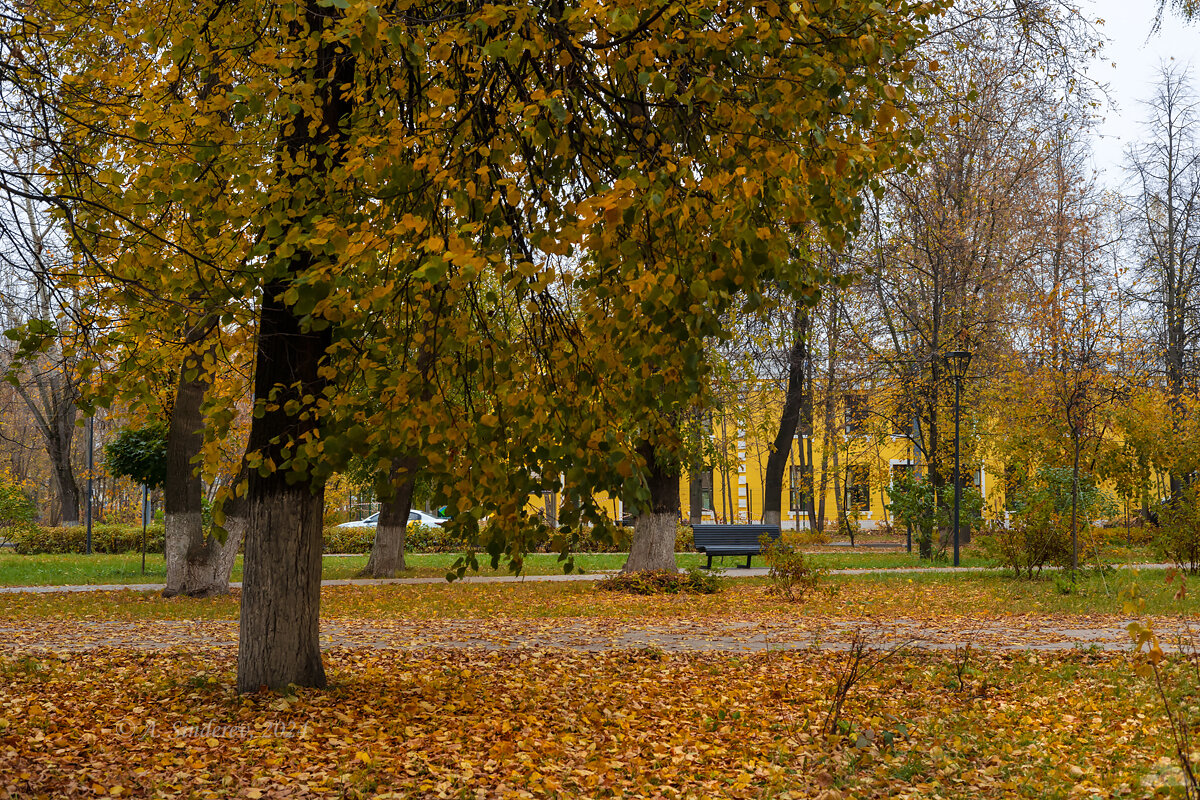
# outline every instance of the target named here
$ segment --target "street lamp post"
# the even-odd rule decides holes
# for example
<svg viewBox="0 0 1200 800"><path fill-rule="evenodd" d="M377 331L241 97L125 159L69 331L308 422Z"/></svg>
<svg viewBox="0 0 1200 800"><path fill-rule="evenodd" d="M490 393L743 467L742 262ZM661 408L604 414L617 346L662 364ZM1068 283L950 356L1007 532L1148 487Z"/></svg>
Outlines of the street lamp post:
<svg viewBox="0 0 1200 800"><path fill-rule="evenodd" d="M960 563L960 515L961 493L960 444L960 416L962 383L967 373L972 353L965 351L952 351L945 354L945 362L949 373L955 383L955 446L953 479L954 483L953 532L953 563L956 568Z"/></svg>
<svg viewBox="0 0 1200 800"><path fill-rule="evenodd" d="M86 553L90 556L93 552L93 541L92 537L93 531L93 482L94 460L94 417L89 415L87 428L88 442L87 447L86 522Z"/></svg>

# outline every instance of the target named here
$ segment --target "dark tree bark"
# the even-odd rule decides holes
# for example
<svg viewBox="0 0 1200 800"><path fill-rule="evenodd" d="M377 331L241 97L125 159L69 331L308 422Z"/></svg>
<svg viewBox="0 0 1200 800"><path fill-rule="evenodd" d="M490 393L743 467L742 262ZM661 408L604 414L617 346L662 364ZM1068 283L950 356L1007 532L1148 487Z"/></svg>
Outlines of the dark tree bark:
<svg viewBox="0 0 1200 800"><path fill-rule="evenodd" d="M249 477L244 579L241 607L237 685L240 692L297 685L323 688L326 681L319 647L319 614L323 536L324 483L307 472L296 474L288 468L292 446L319 434L319 423L309 398L322 397L328 381L318 372L333 338L329 326L315 332L283 298L289 286L313 267L317 259L310 251L296 251L285 275L264 285L257 343L254 386L256 402L266 404L251 425L247 452L258 453L277 466L265 474L253 468ZM307 162L315 175L327 175L342 157L338 142L340 126L353 110L352 94L341 89L353 85L356 63L337 41L322 41L315 54L314 75L319 79L320 120L300 113L279 131L287 163ZM314 33L328 27L336 11L310 0L305 11L307 24ZM307 206L313 201L298 184L299 202ZM288 403L296 403L304 413L288 412Z"/></svg>
<svg viewBox="0 0 1200 800"><path fill-rule="evenodd" d="M798 308L793 313L794 342L789 352L787 386L779 427L765 466L763 509L762 523L780 526L782 518L782 501L784 476L794 440L799 426L804 394L804 361L807 350L807 333L809 318L806 309Z"/></svg>
<svg viewBox="0 0 1200 800"><path fill-rule="evenodd" d="M676 531L680 513L680 502L679 491L681 472L678 465L667 466L657 459L653 446L646 443L639 450L647 464L647 482L650 493L649 507L641 510L636 519L629 557L622 569L622 573L655 570L677 570L675 555Z"/></svg>
<svg viewBox="0 0 1200 800"><path fill-rule="evenodd" d="M700 455L700 444L702 420L698 414L695 420L694 431L691 444L693 450L692 461L689 468L689 522L694 525L702 523L703 515L703 482L706 471Z"/></svg>
<svg viewBox="0 0 1200 800"><path fill-rule="evenodd" d="M80 525L81 492L72 464L73 441L76 428L78 390L74 383L51 366L51 371L35 373L30 385L18 383L16 390L34 417L51 466L53 492L59 504L59 523L65 526Z"/></svg>
<svg viewBox="0 0 1200 800"><path fill-rule="evenodd" d="M703 515L702 502L702 491L703 470L701 465L693 465L689 475L689 522L694 525L702 522Z"/></svg>
<svg viewBox="0 0 1200 800"><path fill-rule="evenodd" d="M167 434L167 467L164 485L166 584L163 595L169 597L181 594L196 597L228 594L230 575L241 537L229 536L224 543L206 533L203 524L203 491L202 480L195 461L203 446L203 400L208 388L208 378L204 371L201 357L193 364L185 363L181 369ZM188 336L190 344L201 340L211 325L205 321ZM188 378L188 371L194 371L193 378Z"/></svg>
<svg viewBox="0 0 1200 800"><path fill-rule="evenodd" d="M276 689L292 684L322 688L326 681L319 648L319 612L323 539L324 485L311 479L292 482L283 468L264 475L252 468L249 476L243 587L239 633L238 690L245 693L265 687ZM265 286L258 338L254 397L265 398L277 389L278 410L257 415L252 422L247 451L260 453L280 465L287 463L286 443L298 441L318 430L316 421L282 413L283 404L306 395L320 396L326 381L317 373L331 340L328 328L318 333L303 329L300 318L281 301L287 284L281 280Z"/></svg>
<svg viewBox="0 0 1200 800"><path fill-rule="evenodd" d="M404 546L416 480L415 459L409 459L392 475L394 490L394 495L382 504L376 528L376 533L368 563L360 574L364 577L383 578L395 577L406 570ZM401 481L397 486L396 480Z"/></svg>

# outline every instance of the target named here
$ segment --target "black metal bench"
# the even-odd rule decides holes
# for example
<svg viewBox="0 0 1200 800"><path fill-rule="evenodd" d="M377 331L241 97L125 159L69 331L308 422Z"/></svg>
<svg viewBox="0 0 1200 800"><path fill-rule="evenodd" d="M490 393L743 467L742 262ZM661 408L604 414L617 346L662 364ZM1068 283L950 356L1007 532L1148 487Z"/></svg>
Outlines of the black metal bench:
<svg viewBox="0 0 1200 800"><path fill-rule="evenodd" d="M750 568L752 556L761 554L760 538L766 534L774 541L782 535L779 526L759 524L731 525L722 524L699 524L692 525L695 550L705 553L708 558L707 568L711 569L713 556L747 556L745 567Z"/></svg>

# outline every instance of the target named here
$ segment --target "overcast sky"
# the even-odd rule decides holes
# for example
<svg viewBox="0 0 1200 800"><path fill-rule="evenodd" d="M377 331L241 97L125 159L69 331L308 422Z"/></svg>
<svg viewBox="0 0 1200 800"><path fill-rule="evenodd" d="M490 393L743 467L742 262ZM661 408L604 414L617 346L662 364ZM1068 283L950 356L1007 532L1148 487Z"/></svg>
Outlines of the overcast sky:
<svg viewBox="0 0 1200 800"><path fill-rule="evenodd" d="M1110 98L1102 111L1103 120L1097 129L1094 147L1096 164L1104 183L1115 189L1123 180L1124 153L1129 144L1143 138L1143 125L1147 112L1142 102L1152 97L1161 63L1172 61L1192 66L1192 87L1200 86L1200 23L1186 24L1168 12L1159 32L1150 35L1156 4L1151 0L1081 0L1083 11L1105 21L1099 30L1109 41L1100 60L1091 66L1089 73L1094 79L1109 85Z"/></svg>

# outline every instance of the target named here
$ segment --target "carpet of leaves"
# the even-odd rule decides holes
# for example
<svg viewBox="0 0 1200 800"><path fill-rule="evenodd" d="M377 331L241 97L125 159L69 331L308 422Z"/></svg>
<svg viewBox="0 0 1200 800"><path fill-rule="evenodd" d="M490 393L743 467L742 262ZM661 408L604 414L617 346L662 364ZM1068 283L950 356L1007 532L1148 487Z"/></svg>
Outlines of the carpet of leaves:
<svg viewBox="0 0 1200 800"><path fill-rule="evenodd" d="M323 592L322 638L331 688L238 697L234 692L237 597L193 601L131 592L0 597L0 799L42 797L511 797L1038 798L1179 796L1167 722L1149 684L1135 675L1116 599L1055 595L1051 587L975 578L953 582L938 578L846 581L837 595L802 605L778 602L761 583L743 582L718 595L638 597L570 585L336 587ZM854 686L833 734L824 731L836 679L849 658L843 647L862 628L876 648L909 646ZM1188 618L1159 616L1154 628L1166 634Z"/></svg>
<svg viewBox="0 0 1200 800"><path fill-rule="evenodd" d="M1081 652L974 654L965 671L955 653L906 652L887 662L854 688L836 735L821 733L834 681L845 654L824 652L675 653L649 648L591 652L562 649L495 650L435 648L413 651L334 648L326 654L330 689L237 697L233 690L234 652L228 648L150 653L103 649L82 653L0 656L0 798L123 796L184 797L793 797L1144 797L1168 780L1169 750L1149 687L1133 675L1125 655Z"/></svg>

